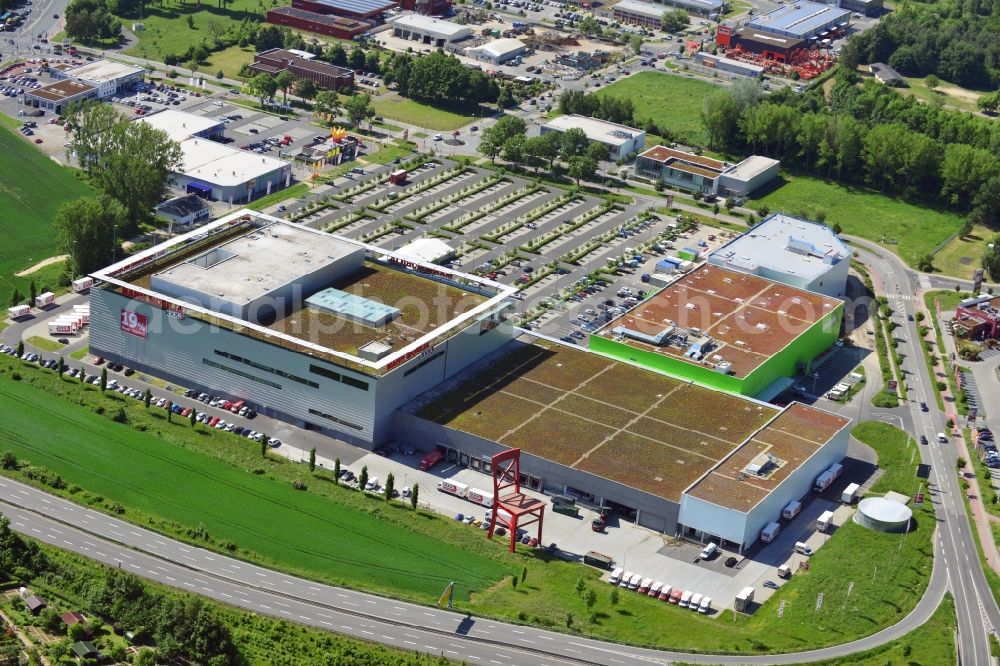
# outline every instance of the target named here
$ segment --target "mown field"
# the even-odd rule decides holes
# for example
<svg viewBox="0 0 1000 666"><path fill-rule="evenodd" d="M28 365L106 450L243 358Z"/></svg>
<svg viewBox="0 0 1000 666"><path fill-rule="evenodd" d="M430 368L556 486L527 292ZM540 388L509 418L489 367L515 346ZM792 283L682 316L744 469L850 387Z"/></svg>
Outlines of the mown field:
<svg viewBox="0 0 1000 666"><path fill-rule="evenodd" d="M635 115L641 126L648 119L652 119L658 127L670 130L684 143L702 146L708 141L701 123L701 112L705 97L716 91L718 86L701 79L660 72L644 71L624 78L598 90L597 95L608 95L631 99L635 106Z"/></svg>
<svg viewBox="0 0 1000 666"><path fill-rule="evenodd" d="M960 215L909 203L874 191L856 188L808 176L783 177L783 182L765 194L748 202L747 206L756 210L763 203L773 212L780 211L816 220L817 212L824 212L826 224L840 224L844 233L860 236L876 242L886 241L885 247L893 250L912 267L920 256L932 252L960 228L962 223Z"/></svg>
<svg viewBox="0 0 1000 666"><path fill-rule="evenodd" d="M44 284L55 287L62 264L51 266L30 276L18 278L13 274L58 253L53 221L60 205L76 197L94 195L93 190L70 170L60 166L16 134L5 128L0 129L0 229L4 240L0 248L0 303L7 305L15 288L27 295L31 278L40 286Z"/></svg>
<svg viewBox="0 0 1000 666"><path fill-rule="evenodd" d="M5 374L0 379L0 413L6 414L0 447L60 475L69 484L76 484L96 495L162 521L202 529L218 540L249 549L277 566L316 577L426 601L436 598L451 579L456 581L460 596L488 586L504 574L503 565L486 557L381 519L386 506L376 501L366 510L333 501L315 492L304 492L270 475L272 467L292 464L262 461L256 445L230 435L224 438L200 428L197 435L186 422L175 427L190 440L232 440L221 443L243 447L260 475L233 466L204 450L162 437L153 429L141 432L65 400L51 398L51 393ZM96 394L95 390L52 377L48 384L77 393ZM140 403L114 394L126 411L145 412ZM24 373L42 373L25 366Z"/></svg>
<svg viewBox="0 0 1000 666"><path fill-rule="evenodd" d="M448 131L457 129L473 122L477 116L466 113L438 108L403 97L395 93L389 93L373 98L372 102L375 111L378 116L412 125L438 131Z"/></svg>

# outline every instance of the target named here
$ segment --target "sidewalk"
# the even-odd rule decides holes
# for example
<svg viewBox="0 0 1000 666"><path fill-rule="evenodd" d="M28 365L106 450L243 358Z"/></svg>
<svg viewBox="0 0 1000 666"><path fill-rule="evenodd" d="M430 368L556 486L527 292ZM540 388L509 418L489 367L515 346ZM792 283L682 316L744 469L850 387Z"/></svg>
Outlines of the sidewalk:
<svg viewBox="0 0 1000 666"><path fill-rule="evenodd" d="M942 357L953 352L954 348L948 349L950 338L946 335L942 335L946 349L936 349L936 338L932 325L924 339L935 344L937 362L932 369L933 380L944 382L944 389L939 391L945 406L945 416L955 424L950 434L957 439L956 449L959 456L967 462L959 471L961 478L969 483L968 497L976 530L988 564L993 571L1000 575L1000 557L990 522L1000 522L1000 518L992 516L986 511L979 482L968 446L961 429L958 425L959 419L955 405L955 398L951 394ZM927 321L933 318L939 326L943 326L939 304L933 313L926 311L922 291L917 293L918 311L924 312Z"/></svg>

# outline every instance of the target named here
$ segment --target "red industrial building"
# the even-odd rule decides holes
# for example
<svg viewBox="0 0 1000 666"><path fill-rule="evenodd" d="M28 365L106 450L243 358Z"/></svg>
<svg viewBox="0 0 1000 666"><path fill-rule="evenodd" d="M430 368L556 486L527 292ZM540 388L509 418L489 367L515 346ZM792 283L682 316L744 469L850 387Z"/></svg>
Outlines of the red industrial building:
<svg viewBox="0 0 1000 666"><path fill-rule="evenodd" d="M403 9L419 14L435 16L441 16L449 14L452 4L452 0L399 0Z"/></svg>
<svg viewBox="0 0 1000 666"><path fill-rule="evenodd" d="M394 0L292 0L292 8L323 15L333 15L361 21L369 21L380 23L381 15L399 5Z"/></svg>
<svg viewBox="0 0 1000 666"><path fill-rule="evenodd" d="M352 70L302 56L285 49L276 48L256 54L254 62L249 67L255 73L266 73L274 75L282 71L287 70L297 78L309 79L321 87L335 90L353 87L354 75Z"/></svg>
<svg viewBox="0 0 1000 666"><path fill-rule="evenodd" d="M1000 339L1000 297L995 297L990 294L964 300L957 306L954 324L954 328L957 335L971 339Z"/></svg>
<svg viewBox="0 0 1000 666"><path fill-rule="evenodd" d="M719 47L727 49L739 49L781 62L786 62L794 51L805 48L805 43L802 39L774 34L753 28L734 28L730 26L719 25L717 32L716 42Z"/></svg>
<svg viewBox="0 0 1000 666"><path fill-rule="evenodd" d="M321 14L291 7L278 7L267 11L267 22L277 25L286 26L341 39L351 39L370 30L373 26L372 22L353 19L340 16Z"/></svg>

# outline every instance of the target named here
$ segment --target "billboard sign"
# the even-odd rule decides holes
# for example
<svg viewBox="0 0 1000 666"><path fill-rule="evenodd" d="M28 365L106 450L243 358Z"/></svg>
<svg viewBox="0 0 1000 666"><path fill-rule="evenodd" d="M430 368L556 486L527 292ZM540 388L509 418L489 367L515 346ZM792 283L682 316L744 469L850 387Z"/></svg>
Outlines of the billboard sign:
<svg viewBox="0 0 1000 666"><path fill-rule="evenodd" d="M123 332L143 339L147 339L148 320L146 315L122 308L121 313L120 327Z"/></svg>
<svg viewBox="0 0 1000 666"><path fill-rule="evenodd" d="M974 271L973 276L973 294L979 294L981 289L984 278L984 269L981 268Z"/></svg>

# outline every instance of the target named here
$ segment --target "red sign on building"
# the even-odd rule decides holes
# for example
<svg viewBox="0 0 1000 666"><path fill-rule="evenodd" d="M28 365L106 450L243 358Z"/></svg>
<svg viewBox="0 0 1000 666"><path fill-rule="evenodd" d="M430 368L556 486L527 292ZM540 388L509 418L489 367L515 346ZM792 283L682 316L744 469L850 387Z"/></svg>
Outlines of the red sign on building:
<svg viewBox="0 0 1000 666"><path fill-rule="evenodd" d="M148 320L146 315L122 308L121 311L120 327L123 332L145 339L147 338Z"/></svg>

